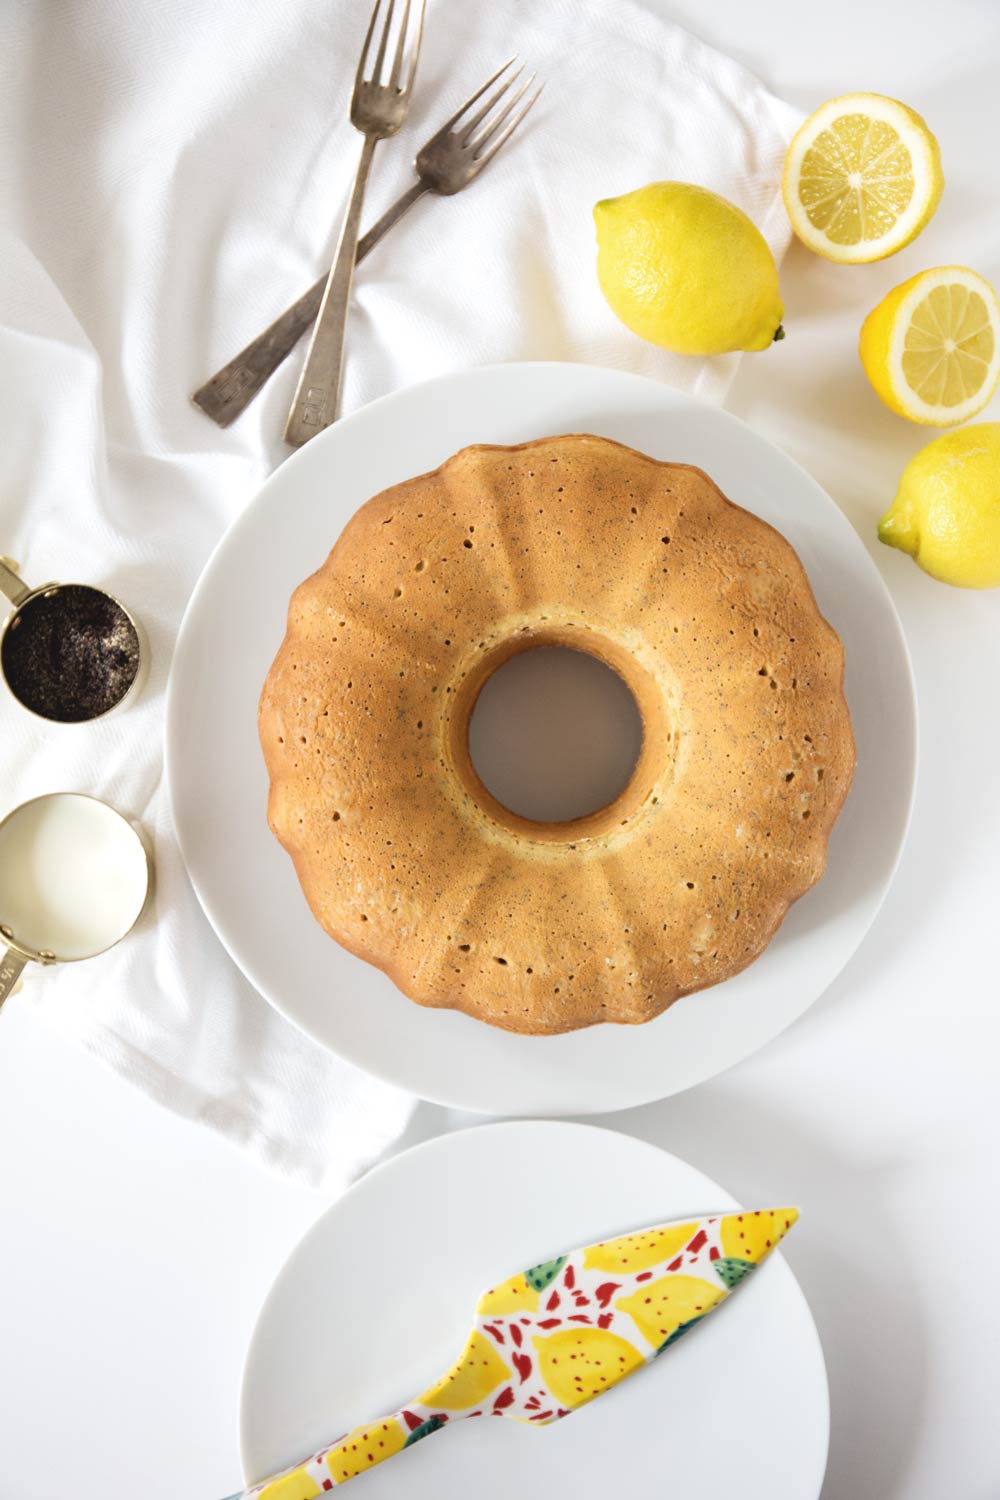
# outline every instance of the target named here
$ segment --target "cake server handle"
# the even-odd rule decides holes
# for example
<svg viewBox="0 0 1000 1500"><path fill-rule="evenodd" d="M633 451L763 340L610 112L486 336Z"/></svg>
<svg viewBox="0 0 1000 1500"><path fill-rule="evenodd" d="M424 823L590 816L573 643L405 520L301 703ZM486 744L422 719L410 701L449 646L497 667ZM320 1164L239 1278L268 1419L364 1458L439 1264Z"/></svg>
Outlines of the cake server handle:
<svg viewBox="0 0 1000 1500"><path fill-rule="evenodd" d="M449 1419L435 1416L422 1421L406 1407L396 1412L355 1428L347 1435L308 1459L231 1496L226 1500L263 1500L272 1485L283 1481L281 1493L290 1497L315 1493L332 1483L337 1487L444 1427Z"/></svg>

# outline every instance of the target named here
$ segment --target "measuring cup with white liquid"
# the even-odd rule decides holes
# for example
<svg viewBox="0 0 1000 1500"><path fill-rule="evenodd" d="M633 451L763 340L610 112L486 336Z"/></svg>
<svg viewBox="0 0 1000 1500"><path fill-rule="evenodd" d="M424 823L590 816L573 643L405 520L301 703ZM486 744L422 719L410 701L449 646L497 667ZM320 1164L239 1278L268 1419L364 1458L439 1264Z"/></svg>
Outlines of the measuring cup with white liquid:
<svg viewBox="0 0 1000 1500"><path fill-rule="evenodd" d="M150 879L149 860L139 834L123 816L98 798L76 793L56 793L39 797L17 807L0 822L0 1007L10 993L28 961L45 965L93 958L113 946L133 928L145 904Z"/></svg>

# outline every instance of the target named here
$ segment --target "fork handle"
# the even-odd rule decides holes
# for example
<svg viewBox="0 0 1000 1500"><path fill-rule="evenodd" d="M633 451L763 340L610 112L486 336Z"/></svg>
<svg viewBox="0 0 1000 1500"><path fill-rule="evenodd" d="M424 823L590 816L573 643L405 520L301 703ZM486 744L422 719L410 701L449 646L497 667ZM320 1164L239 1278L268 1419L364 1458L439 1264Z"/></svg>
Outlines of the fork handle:
<svg viewBox="0 0 1000 1500"><path fill-rule="evenodd" d="M334 260L285 429L285 440L292 446L300 446L335 420L338 412L347 317L364 195L378 136L365 134L346 213L341 228Z"/></svg>
<svg viewBox="0 0 1000 1500"><path fill-rule="evenodd" d="M328 271L262 332L193 393L191 400L220 427L227 427L246 409L316 320L329 277ZM430 189L419 177L396 201L358 242L355 263L359 264L411 206Z"/></svg>
<svg viewBox="0 0 1000 1500"><path fill-rule="evenodd" d="M442 1428L448 1419L439 1417L421 1418L409 1408L404 1408L370 1424L357 1427L336 1443L320 1451L305 1461L229 1498L229 1500L261 1500L271 1494L270 1487L280 1481L280 1486L273 1491L275 1500L303 1500L322 1492L331 1482L336 1487L411 1446L424 1437Z"/></svg>

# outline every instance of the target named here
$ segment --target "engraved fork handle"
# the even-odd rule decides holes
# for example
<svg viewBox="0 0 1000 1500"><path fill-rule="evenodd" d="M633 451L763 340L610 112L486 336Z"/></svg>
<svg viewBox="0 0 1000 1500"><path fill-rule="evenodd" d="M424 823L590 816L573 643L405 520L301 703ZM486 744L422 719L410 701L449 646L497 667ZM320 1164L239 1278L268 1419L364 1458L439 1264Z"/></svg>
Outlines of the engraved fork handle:
<svg viewBox="0 0 1000 1500"><path fill-rule="evenodd" d="M194 392L191 399L219 426L227 427L246 409L316 320L329 278L328 271L262 332ZM354 265L358 265L412 205L429 190L427 183L418 178L358 242Z"/></svg>
<svg viewBox="0 0 1000 1500"><path fill-rule="evenodd" d="M346 214L341 229L334 261L285 429L285 439L291 446L300 446L335 419L338 411L347 316L364 195L378 136L365 134Z"/></svg>

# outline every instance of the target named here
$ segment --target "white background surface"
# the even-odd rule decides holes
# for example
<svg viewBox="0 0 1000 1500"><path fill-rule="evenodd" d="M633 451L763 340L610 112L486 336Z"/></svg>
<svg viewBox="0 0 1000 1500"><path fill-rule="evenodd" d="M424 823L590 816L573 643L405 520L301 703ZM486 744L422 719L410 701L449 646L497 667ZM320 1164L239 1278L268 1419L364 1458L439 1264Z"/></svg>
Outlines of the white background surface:
<svg viewBox="0 0 1000 1500"><path fill-rule="evenodd" d="M923 266L961 261L1000 281L995 195L1000 9L988 0L953 0L946 8L849 0L812 12L790 0L745 6L738 0L659 0L673 17L755 69L780 94L806 108L853 87L898 94L925 114L940 138L949 184L936 219L913 247L880 266L838 269L794 247L782 271L789 337L771 357L745 360L730 405L810 469L863 532L900 608L914 659L922 714L922 768L913 828L900 873L875 928L846 972L806 1017L762 1054L693 1094L611 1118L610 1122L683 1155L744 1200L780 1195L803 1204L806 1216L787 1250L823 1336L832 1386L833 1434L826 1500L994 1500L1000 1481L994 1406L1000 1328L993 1271L1000 1219L994 1182L1000 997L996 965L1000 594L964 594L934 583L872 536L902 465L926 437L881 408L859 374L854 347L859 320L888 288ZM288 1251L324 1206L317 1196L274 1179L202 1130L168 1116L11 1006L3 1017L0 1068L0 1498L12 1500L68 1482L77 1500L169 1500L226 1495L237 1481L236 1410L241 1359L259 1302ZM411 1139L456 1123L429 1106L419 1111Z"/></svg>

